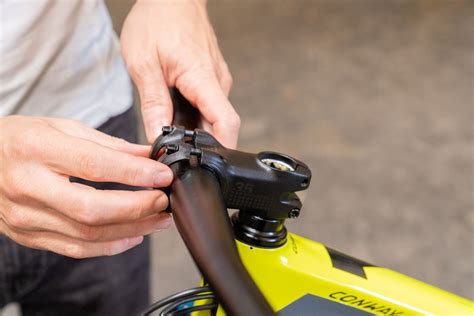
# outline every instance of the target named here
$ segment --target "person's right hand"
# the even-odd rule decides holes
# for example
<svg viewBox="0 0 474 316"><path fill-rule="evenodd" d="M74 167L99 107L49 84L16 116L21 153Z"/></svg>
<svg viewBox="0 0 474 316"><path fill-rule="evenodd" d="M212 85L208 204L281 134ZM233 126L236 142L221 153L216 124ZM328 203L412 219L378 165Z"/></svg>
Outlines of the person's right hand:
<svg viewBox="0 0 474 316"><path fill-rule="evenodd" d="M100 182L114 182L143 187L167 187L172 181L172 172L167 166L147 158L149 146L136 145L104 134L72 120L15 116L0 118L0 233L27 247L48 250L71 257L78 258L119 254L141 243L144 235L169 226L171 219L167 213L160 213L169 204L165 194L160 190L128 191L97 190L81 184L69 182L69 177L73 176Z"/></svg>

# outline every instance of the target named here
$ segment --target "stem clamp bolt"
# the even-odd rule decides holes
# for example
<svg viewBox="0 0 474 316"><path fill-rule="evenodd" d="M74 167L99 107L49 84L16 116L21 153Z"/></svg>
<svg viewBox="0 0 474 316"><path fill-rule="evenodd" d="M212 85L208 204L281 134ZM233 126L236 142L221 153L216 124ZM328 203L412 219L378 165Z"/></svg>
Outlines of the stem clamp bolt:
<svg viewBox="0 0 474 316"><path fill-rule="evenodd" d="M191 148L190 153L190 155L192 155L200 157L202 154L202 150L198 148Z"/></svg>
<svg viewBox="0 0 474 316"><path fill-rule="evenodd" d="M166 145L166 154L171 154L176 153L179 149L179 145L175 144L170 144Z"/></svg>

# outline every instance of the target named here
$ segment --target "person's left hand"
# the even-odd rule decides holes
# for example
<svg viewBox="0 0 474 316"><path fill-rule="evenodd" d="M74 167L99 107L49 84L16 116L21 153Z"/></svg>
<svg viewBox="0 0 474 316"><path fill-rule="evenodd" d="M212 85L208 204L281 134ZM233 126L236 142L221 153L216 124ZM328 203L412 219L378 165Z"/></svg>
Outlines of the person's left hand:
<svg viewBox="0 0 474 316"><path fill-rule="evenodd" d="M138 89L141 101L141 107L148 141L152 142L161 132L161 128L172 123L173 109L168 87L176 87L200 112L202 119L202 128L210 132L225 146L235 148L241 120L227 98L232 84L232 79L218 46L216 38L207 16L205 2L200 0L138 0L127 17L121 33L122 53L131 76Z"/></svg>

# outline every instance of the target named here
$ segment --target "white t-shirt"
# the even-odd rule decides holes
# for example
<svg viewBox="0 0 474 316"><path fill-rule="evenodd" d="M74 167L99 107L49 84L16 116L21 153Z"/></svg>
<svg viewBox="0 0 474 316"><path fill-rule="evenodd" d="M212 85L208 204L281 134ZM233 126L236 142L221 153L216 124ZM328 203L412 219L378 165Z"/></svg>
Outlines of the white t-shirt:
<svg viewBox="0 0 474 316"><path fill-rule="evenodd" d="M111 117L126 111L132 104L132 86L121 56L117 36L113 30L111 20L105 4L102 0L0 0L0 117L13 114L74 118L92 127L97 127Z"/></svg>

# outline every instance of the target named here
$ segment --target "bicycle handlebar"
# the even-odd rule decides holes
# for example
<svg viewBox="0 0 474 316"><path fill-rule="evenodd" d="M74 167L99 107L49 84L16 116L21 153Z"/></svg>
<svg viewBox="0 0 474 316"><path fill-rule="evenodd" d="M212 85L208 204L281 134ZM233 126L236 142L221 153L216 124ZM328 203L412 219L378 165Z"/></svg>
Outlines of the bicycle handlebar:
<svg viewBox="0 0 474 316"><path fill-rule="evenodd" d="M298 216L302 204L294 192L308 188L311 177L311 172L304 163L286 155L270 152L262 152L258 154L247 153L223 147L212 135L201 130L193 130L198 126L199 112L174 88L172 92L175 109L175 124L185 124L189 130L179 127L163 127L163 133L154 143L150 157L170 166L175 176L170 188L170 204L177 228L200 271L215 293L225 311L230 315L254 315L269 316L275 314L267 301L245 268L239 256L231 223L227 213L227 208L235 208L252 215L250 226L243 225L242 241L254 237L259 240L264 240L263 245L276 241L279 245L283 239L267 240L258 235L251 236L255 231L252 227L253 223L259 226L261 221L272 220L279 222L282 228L284 219ZM280 237L286 237L286 230L282 229ZM268 233L262 233L267 237Z"/></svg>
<svg viewBox="0 0 474 316"><path fill-rule="evenodd" d="M230 222L217 179L211 172L197 166L191 166L187 163L181 162L171 166L175 174L175 179L171 187L171 193L170 197L174 219L179 232L206 281L211 285L224 309L230 315L260 315L265 316L275 315L271 308L242 264L236 246Z"/></svg>

